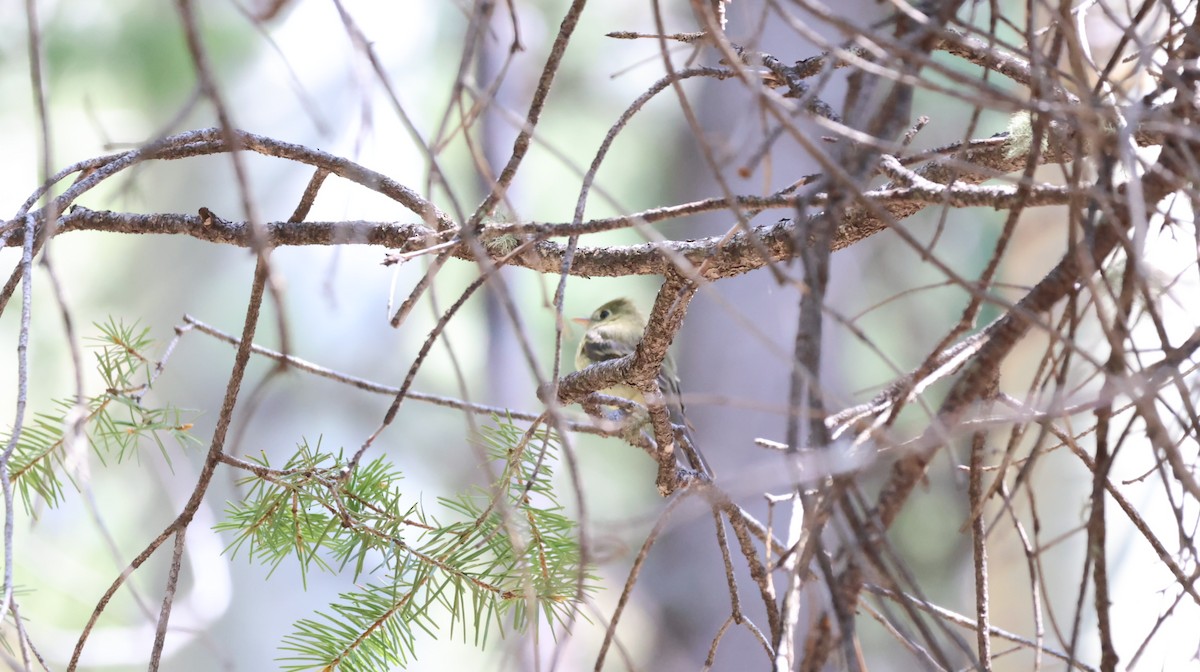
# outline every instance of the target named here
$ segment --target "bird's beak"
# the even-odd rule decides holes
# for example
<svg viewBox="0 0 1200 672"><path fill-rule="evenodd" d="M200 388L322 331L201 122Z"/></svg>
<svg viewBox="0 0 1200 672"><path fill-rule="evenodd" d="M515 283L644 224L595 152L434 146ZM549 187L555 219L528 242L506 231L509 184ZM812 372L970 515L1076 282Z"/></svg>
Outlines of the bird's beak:
<svg viewBox="0 0 1200 672"><path fill-rule="evenodd" d="M572 322L585 326L589 324L589 318L582 318L576 317L574 318L570 318Z"/></svg>

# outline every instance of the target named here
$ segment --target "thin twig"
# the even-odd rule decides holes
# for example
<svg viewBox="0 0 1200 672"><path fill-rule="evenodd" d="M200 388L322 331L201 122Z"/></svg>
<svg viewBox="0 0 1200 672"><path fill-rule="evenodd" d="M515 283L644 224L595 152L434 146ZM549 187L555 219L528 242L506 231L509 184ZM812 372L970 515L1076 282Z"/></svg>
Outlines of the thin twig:
<svg viewBox="0 0 1200 672"><path fill-rule="evenodd" d="M977 623L970 618L910 595L898 594L893 591L868 583L862 587L868 592L884 597L894 601L910 604L921 610L934 615L945 621L973 630L978 628ZM1038 644L1024 637L993 626L988 629L989 634L1018 644L1030 648L1039 648ZM1040 648L1052 657L1066 662L1069 658L1068 654L1049 648ZM1096 669L1074 660L1070 666L1088 672L1096 672Z"/></svg>

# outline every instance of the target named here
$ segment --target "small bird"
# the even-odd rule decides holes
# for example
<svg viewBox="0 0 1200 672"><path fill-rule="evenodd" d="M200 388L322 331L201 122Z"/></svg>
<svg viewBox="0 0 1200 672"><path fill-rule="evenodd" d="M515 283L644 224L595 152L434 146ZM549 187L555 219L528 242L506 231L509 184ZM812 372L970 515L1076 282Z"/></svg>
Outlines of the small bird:
<svg viewBox="0 0 1200 672"><path fill-rule="evenodd" d="M647 320L629 298L618 298L602 305L593 312L589 318L574 318L575 322L586 326L586 332L580 342L575 359L576 370L581 370L594 363L619 358L634 352L643 336ZM664 396L669 419L674 424L690 430L685 414L673 360L669 354L664 360L657 381L660 389ZM604 394L629 400L645 405L642 392L631 386L622 384L600 391ZM708 475L712 474L689 433L685 432L692 449L685 447L684 452L693 468Z"/></svg>

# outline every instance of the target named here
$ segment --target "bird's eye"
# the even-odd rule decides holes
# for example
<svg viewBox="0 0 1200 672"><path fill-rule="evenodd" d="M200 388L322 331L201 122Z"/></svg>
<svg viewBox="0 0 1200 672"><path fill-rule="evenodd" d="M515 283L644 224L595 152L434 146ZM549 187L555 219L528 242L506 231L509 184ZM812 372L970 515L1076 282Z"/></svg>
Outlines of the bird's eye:
<svg viewBox="0 0 1200 672"><path fill-rule="evenodd" d="M610 310L605 309L598 312L597 316L598 320L604 320L608 318L611 314Z"/></svg>

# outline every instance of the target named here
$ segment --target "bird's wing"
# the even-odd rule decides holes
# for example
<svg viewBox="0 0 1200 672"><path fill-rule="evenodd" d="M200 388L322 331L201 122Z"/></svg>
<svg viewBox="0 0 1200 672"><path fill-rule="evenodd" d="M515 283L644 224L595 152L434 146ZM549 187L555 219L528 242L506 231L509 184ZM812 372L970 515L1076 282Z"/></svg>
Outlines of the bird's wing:
<svg viewBox="0 0 1200 672"><path fill-rule="evenodd" d="M676 374L673 359L668 355L663 364L658 379L660 389L667 398L667 407L671 421L691 429L691 424L687 421L685 409L683 404L680 380Z"/></svg>
<svg viewBox="0 0 1200 672"><path fill-rule="evenodd" d="M620 358L633 352L635 347L611 338L602 330L596 329L588 332L583 341L583 352L591 362L597 362Z"/></svg>
<svg viewBox="0 0 1200 672"><path fill-rule="evenodd" d="M687 418L683 402L679 377L675 374L676 369L672 358L668 355L664 361L658 378L658 382L661 390L667 398L666 403L669 416L673 424L684 426L684 435L686 439L685 456L692 468L711 477L714 473L695 440L695 429Z"/></svg>

